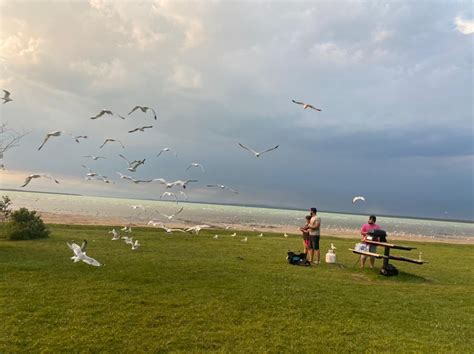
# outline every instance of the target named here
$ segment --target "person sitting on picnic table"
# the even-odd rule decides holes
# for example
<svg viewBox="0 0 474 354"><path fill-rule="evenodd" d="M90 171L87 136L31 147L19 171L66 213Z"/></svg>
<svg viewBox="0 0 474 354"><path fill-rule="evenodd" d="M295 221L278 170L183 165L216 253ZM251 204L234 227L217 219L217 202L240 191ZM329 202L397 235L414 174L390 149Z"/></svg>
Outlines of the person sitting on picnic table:
<svg viewBox="0 0 474 354"><path fill-rule="evenodd" d="M367 239L367 233L372 230L381 230L380 226L375 223L376 221L376 216L372 215L370 215L367 223L363 225L362 225L360 233L361 233L362 238L362 242L365 242ZM360 260L360 267L363 268L365 267L365 263L367 258L367 256L363 255L361 255ZM374 253L376 253L376 245L368 244L367 244L369 248L369 252ZM370 267L373 268L374 266L375 261L375 257L371 256L370 257Z"/></svg>

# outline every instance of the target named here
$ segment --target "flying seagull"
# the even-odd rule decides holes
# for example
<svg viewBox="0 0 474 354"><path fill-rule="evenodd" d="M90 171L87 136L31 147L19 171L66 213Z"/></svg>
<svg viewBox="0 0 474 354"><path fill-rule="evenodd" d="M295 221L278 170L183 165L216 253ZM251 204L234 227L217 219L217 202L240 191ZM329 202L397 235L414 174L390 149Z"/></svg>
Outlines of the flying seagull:
<svg viewBox="0 0 474 354"><path fill-rule="evenodd" d="M169 152L174 150L170 149L172 148L166 147L164 148L158 153L156 157L158 157L164 152ZM177 158L177 154L175 151L174 153Z"/></svg>
<svg viewBox="0 0 474 354"><path fill-rule="evenodd" d="M254 154L256 158L257 157L261 157L259 156L267 152L277 149L280 146L278 145L274 146L276 147L270 148L268 149L260 152L256 152L256 151L248 147L247 147L240 143L238 143L242 148Z"/></svg>
<svg viewBox="0 0 474 354"><path fill-rule="evenodd" d="M167 182L165 179L161 178L155 178L157 179L153 179L153 181L157 181L161 183L162 184L166 185L166 188L172 188L172 187L177 185L181 186L185 189L187 184L193 182L199 182L196 180L179 180L172 182Z"/></svg>
<svg viewBox="0 0 474 354"><path fill-rule="evenodd" d="M125 148L121 141L120 141L116 139L110 138L106 138L103 143L99 148L103 148L104 145L109 142L115 142L119 143L122 147L124 150Z"/></svg>
<svg viewBox="0 0 474 354"><path fill-rule="evenodd" d="M184 207L181 207L177 212L171 215L168 215L164 214L157 210L157 212L161 215L165 217L169 220L172 220L174 216L178 215L179 214L183 211Z"/></svg>
<svg viewBox="0 0 474 354"><path fill-rule="evenodd" d="M207 225L203 224L204 225L198 225L191 227L185 229L186 232L194 232L196 234L200 233L198 232L205 228L209 228L211 226Z"/></svg>
<svg viewBox="0 0 474 354"><path fill-rule="evenodd" d="M71 135L76 142L76 143L80 143L79 139L87 139L88 137L89 136L81 135L77 136Z"/></svg>
<svg viewBox="0 0 474 354"><path fill-rule="evenodd" d="M51 137L57 137L64 133L63 131L54 131L47 134L46 135L42 143L38 148L38 150L41 150L42 148Z"/></svg>
<svg viewBox="0 0 474 354"><path fill-rule="evenodd" d="M115 229L115 228L113 229L107 233L111 233L113 236L111 240L118 240L120 239L120 235Z"/></svg>
<svg viewBox="0 0 474 354"><path fill-rule="evenodd" d="M84 240L82 246L80 246L72 241L72 244L67 243L68 247L73 251L74 255L74 256L70 258L76 263L80 261L82 261L87 264L98 267L102 265L101 263L94 259L86 255L85 248L86 250L87 241Z"/></svg>
<svg viewBox="0 0 474 354"><path fill-rule="evenodd" d="M202 164L194 162L190 164L186 169L187 172L190 168L195 167L199 167L201 168L203 173L205 173L205 170Z"/></svg>
<svg viewBox="0 0 474 354"><path fill-rule="evenodd" d="M99 175L98 173L94 172L89 168L85 165L81 165L81 166L89 171L86 175L88 177L98 177Z"/></svg>
<svg viewBox="0 0 474 354"><path fill-rule="evenodd" d="M59 181L55 179L51 176L46 174L32 174L28 176L27 176L25 180L23 185L21 185L22 188L29 184L32 179L34 179L42 177L48 178L52 180L57 184L59 184Z"/></svg>
<svg viewBox="0 0 474 354"><path fill-rule="evenodd" d="M303 105L304 110L305 109L309 108L317 111L321 111L322 110L313 106L313 105L302 102L297 102L299 101L292 100L292 102L299 105Z"/></svg>
<svg viewBox="0 0 474 354"><path fill-rule="evenodd" d="M130 249L134 250L136 250L141 246L138 241L139 240L135 240L135 242L131 244L132 248Z"/></svg>
<svg viewBox="0 0 474 354"><path fill-rule="evenodd" d="M144 132L145 130L146 129L153 128L153 126L142 126L144 127L139 127L132 130L128 131L128 133L131 133L139 131Z"/></svg>
<svg viewBox="0 0 474 354"><path fill-rule="evenodd" d="M139 109L144 113L145 113L149 110L151 110L152 111L154 115L154 119L157 120L157 118L155 110L152 108L144 106L138 106L138 105L134 107L128 114L129 115L131 114L138 109Z"/></svg>
<svg viewBox="0 0 474 354"><path fill-rule="evenodd" d="M107 159L105 157L99 156L94 156L89 155L85 156L82 157L86 158L89 158L93 160L103 159Z"/></svg>
<svg viewBox="0 0 474 354"><path fill-rule="evenodd" d="M164 191L160 197L161 200L164 196L172 196L174 197L177 204L178 204L178 200L176 194L172 192L165 191L165 193Z"/></svg>
<svg viewBox="0 0 474 354"><path fill-rule="evenodd" d="M124 156L120 154L118 156L125 160L128 164L129 165L128 170L132 172L136 172L136 168L140 166L141 165L143 165L146 159L130 161Z"/></svg>
<svg viewBox="0 0 474 354"><path fill-rule="evenodd" d="M12 101L11 97L10 99L10 95L11 93L10 92L4 89L3 88L4 96L4 97L0 98L4 100L3 104L7 103L8 102Z"/></svg>
<svg viewBox="0 0 474 354"><path fill-rule="evenodd" d="M92 119L97 119L102 116L106 114L109 115L113 115L113 112L110 110L103 109L95 116L89 118Z"/></svg>
<svg viewBox="0 0 474 354"><path fill-rule="evenodd" d="M233 193L235 194L239 194L240 193L235 190L231 188L224 185L218 184L208 184L207 187L216 187L222 189L227 189Z"/></svg>
<svg viewBox="0 0 474 354"><path fill-rule="evenodd" d="M154 181L152 180L138 180L132 177L125 175L124 175L119 172L117 172L121 179L126 179L131 181L136 184L141 183L148 183Z"/></svg>
<svg viewBox="0 0 474 354"><path fill-rule="evenodd" d="M365 198L362 196L357 196L353 198L352 201L353 204L357 202L358 201L365 201Z"/></svg>

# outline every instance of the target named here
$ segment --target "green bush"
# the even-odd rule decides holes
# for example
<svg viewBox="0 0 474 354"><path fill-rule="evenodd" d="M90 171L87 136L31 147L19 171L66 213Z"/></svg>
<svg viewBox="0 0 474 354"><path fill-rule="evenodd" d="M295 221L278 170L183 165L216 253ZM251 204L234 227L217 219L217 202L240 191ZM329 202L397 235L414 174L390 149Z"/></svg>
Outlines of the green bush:
<svg viewBox="0 0 474 354"><path fill-rule="evenodd" d="M36 211L30 211L26 208L22 208L11 213L9 221L5 224L4 233L5 237L10 240L28 240L42 238L47 238L49 235L49 231L44 224L40 216L36 215Z"/></svg>

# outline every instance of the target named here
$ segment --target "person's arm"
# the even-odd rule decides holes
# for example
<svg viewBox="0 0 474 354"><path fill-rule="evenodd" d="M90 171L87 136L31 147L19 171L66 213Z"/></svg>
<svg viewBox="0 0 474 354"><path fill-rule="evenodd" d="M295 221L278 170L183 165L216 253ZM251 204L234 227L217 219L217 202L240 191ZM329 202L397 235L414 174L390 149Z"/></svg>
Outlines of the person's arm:
<svg viewBox="0 0 474 354"><path fill-rule="evenodd" d="M367 230L364 224L361 228L361 229L360 233L362 237L362 241L365 241L367 236Z"/></svg>

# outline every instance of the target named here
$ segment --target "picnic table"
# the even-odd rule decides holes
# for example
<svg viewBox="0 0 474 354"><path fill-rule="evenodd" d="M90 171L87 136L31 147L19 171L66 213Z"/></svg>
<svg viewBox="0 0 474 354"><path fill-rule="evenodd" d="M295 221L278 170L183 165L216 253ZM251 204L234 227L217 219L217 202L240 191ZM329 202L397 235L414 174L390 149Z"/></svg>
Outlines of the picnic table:
<svg viewBox="0 0 474 354"><path fill-rule="evenodd" d="M367 256L371 256L379 259L383 259L383 266L380 271L381 274L386 275L396 275L399 273L393 265L389 264L389 260L403 261L417 264L421 265L422 264L427 263L427 261L400 256L390 255L390 250L393 249L405 250L408 251L416 249L415 247L411 247L399 245L391 244L393 243L382 242L370 240L365 240L364 243L372 245L380 246L384 247L384 254L381 254L372 252L355 250L356 249L348 249L354 253Z"/></svg>

